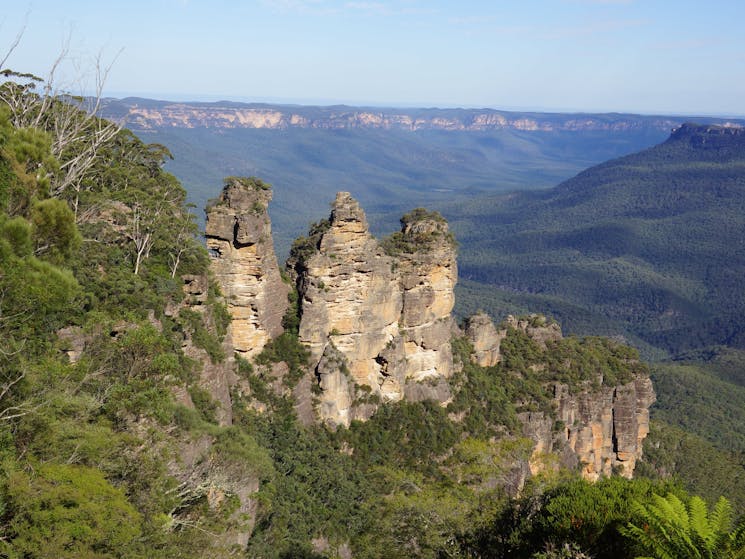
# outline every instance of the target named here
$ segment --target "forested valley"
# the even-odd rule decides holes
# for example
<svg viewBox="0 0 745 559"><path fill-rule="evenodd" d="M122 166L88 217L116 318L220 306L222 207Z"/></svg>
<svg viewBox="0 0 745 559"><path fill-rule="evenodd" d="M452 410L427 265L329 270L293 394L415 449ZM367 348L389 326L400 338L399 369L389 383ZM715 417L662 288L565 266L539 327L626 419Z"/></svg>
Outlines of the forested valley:
<svg viewBox="0 0 745 559"><path fill-rule="evenodd" d="M527 333L529 328L548 328L554 322L533 314L524 330L505 324L500 362L485 367L473 362L474 347L459 333L451 343L458 372L450 379L453 399L444 406L427 401L380 403L372 418L334 429L298 421L293 392L302 378L313 380L306 349L298 340L297 292L292 291L283 331L252 361L225 352L230 318L182 185L162 167L171 155L166 145L144 143L130 131L94 115L86 99L47 94L36 77L6 71L0 94L0 555L8 558L345 557L523 557L528 558L739 557L745 548L743 464L742 396L728 387L742 384L739 351L718 349L708 356L720 381L712 385L698 367L700 344L681 343L689 338L671 327L650 340L687 350L686 383L705 386L712 399L693 409L665 367L652 372L659 394L659 410L633 480L614 474L590 483L551 452L537 454L521 423L522 414L544 414L552 437L574 427L553 419L556 382L583 394L608 393L650 373L637 351L614 339L568 337L539 342ZM216 369L235 375L229 421L203 378ZM731 330L727 321L711 338L719 344ZM696 170L726 173L716 160ZM289 372L281 379L271 376L278 362ZM680 281L685 293L696 293L699 286ZM536 474L525 474L532 460Z"/></svg>

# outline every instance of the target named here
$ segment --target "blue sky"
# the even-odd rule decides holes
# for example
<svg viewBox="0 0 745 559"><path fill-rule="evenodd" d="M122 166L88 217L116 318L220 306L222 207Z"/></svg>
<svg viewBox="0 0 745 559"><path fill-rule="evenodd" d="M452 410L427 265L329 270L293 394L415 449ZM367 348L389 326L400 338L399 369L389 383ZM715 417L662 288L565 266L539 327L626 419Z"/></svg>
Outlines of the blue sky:
<svg viewBox="0 0 745 559"><path fill-rule="evenodd" d="M116 96L129 94L168 99L225 99L328 104L338 102L395 106L487 107L507 109L614 111L675 114L745 115L745 0L527 0L517 1L371 0L96 0L15 1L0 12L0 53L5 53L20 30L24 29L21 41L5 67L45 75L66 42L70 43L68 60L57 82L72 89L90 86L95 55L112 64L105 91Z"/></svg>

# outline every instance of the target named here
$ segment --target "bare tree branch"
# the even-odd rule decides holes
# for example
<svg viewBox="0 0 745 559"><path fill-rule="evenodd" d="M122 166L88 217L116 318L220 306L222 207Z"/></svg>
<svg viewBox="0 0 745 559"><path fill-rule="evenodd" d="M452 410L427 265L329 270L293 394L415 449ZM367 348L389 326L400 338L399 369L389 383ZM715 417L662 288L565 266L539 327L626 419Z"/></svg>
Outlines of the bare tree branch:
<svg viewBox="0 0 745 559"><path fill-rule="evenodd" d="M0 62L0 71L4 66L8 59L16 49L20 43L22 38L25 33L26 28L28 23L29 11L27 11L24 17L24 22L21 28L17 34L14 40L9 47L4 56Z"/></svg>

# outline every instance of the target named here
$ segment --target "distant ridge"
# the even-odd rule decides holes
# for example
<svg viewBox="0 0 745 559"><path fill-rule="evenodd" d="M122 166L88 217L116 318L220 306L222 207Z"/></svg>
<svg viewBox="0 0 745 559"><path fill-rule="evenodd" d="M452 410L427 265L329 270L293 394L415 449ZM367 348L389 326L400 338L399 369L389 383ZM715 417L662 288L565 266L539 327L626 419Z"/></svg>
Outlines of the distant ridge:
<svg viewBox="0 0 745 559"><path fill-rule="evenodd" d="M104 115L122 121L133 130L147 130L169 128L281 129L300 128L327 129L351 129L479 131L510 130L543 132L564 131L600 131L617 132L649 129L668 131L681 125L686 119L667 116L649 116L621 114L515 112L490 109L450 109L428 108L406 109L346 106L340 105L326 107L221 101L217 102L172 102L130 97L123 99L107 99L104 106ZM700 118L691 122L714 122L725 126L744 122L735 120Z"/></svg>

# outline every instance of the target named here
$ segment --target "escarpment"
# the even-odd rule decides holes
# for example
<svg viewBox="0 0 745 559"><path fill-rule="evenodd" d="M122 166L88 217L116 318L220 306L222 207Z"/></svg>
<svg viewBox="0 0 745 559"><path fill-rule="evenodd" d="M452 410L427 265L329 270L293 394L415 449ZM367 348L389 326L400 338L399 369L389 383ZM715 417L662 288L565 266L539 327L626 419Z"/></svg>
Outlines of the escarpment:
<svg viewBox="0 0 745 559"><path fill-rule="evenodd" d="M402 231L381 243L370 235L364 212L347 192L337 194L329 219L313 226L309 236L296 242L288 266L294 272L298 288L300 317L299 338L311 350L311 362L320 382L321 418L329 423L347 425L352 419L370 414L369 400L398 401L404 398L446 400L450 395L446 380L452 373L453 362L450 345L451 317L457 273L454 244L445 221L439 214L416 210L402 219ZM355 399L364 405L354 406Z"/></svg>
<svg viewBox="0 0 745 559"><path fill-rule="evenodd" d="M535 445L529 466L533 474L544 469L542 458L548 453L558 454L564 466L580 469L582 476L593 481L616 472L626 477L632 477L637 461L642 457L642 444L649 431L649 408L655 400L655 394L646 368L640 364L632 349L598 338L581 339L563 338L559 326L535 314L522 320L509 316L498 330L486 314L479 314L467 321L466 334L474 346L473 360L488 366L504 360L515 361L515 347L519 342L524 348L518 357L534 356L519 364L511 363L508 374L514 374L521 364L524 374L534 380L542 381L547 391L543 409L534 402L517 402L524 435L532 439ZM509 341L508 349L499 347Z"/></svg>
<svg viewBox="0 0 745 559"><path fill-rule="evenodd" d="M273 244L267 207L272 195L269 185L257 179L232 177L227 179L220 197L206 209L206 242L212 258L211 269L225 298L232 320L230 334L235 351L246 357L252 357L259 353L266 343L282 333L282 318L288 305L287 298L289 288L281 279Z"/></svg>
<svg viewBox="0 0 745 559"><path fill-rule="evenodd" d="M457 331L452 316L457 270L455 242L442 215L419 208L403 216L401 230L379 241L370 234L365 213L349 193L339 192L328 218L311 225L308 235L295 241L286 268L297 289L296 336L309 352L307 371L295 388L285 387L283 393L303 402L303 422L316 419L332 427L347 426L354 420L368 420L383 403L432 400L445 406L452 401L451 419L460 421L471 412L462 403L463 375L455 376L452 337ZM520 318L508 317L498 328L484 312L467 319L463 333L472 350L466 359L485 376L484 382L502 385L513 400L505 403L503 418L514 418L500 427L495 424L493 434L510 432L534 440L533 456L525 467L535 473L545 467L542 457L546 454L558 455L563 465L579 469L591 480L615 472L630 477L641 454L649 423L649 408L655 398L647 372L631 349L600 338L564 338L558 325L536 315ZM229 181L219 201L208 210L208 245L213 254L212 268L225 294L233 318L232 337L235 349L252 359L264 344L281 333L288 289L282 282L272 248L266 206L271 194L259 182Z"/></svg>

